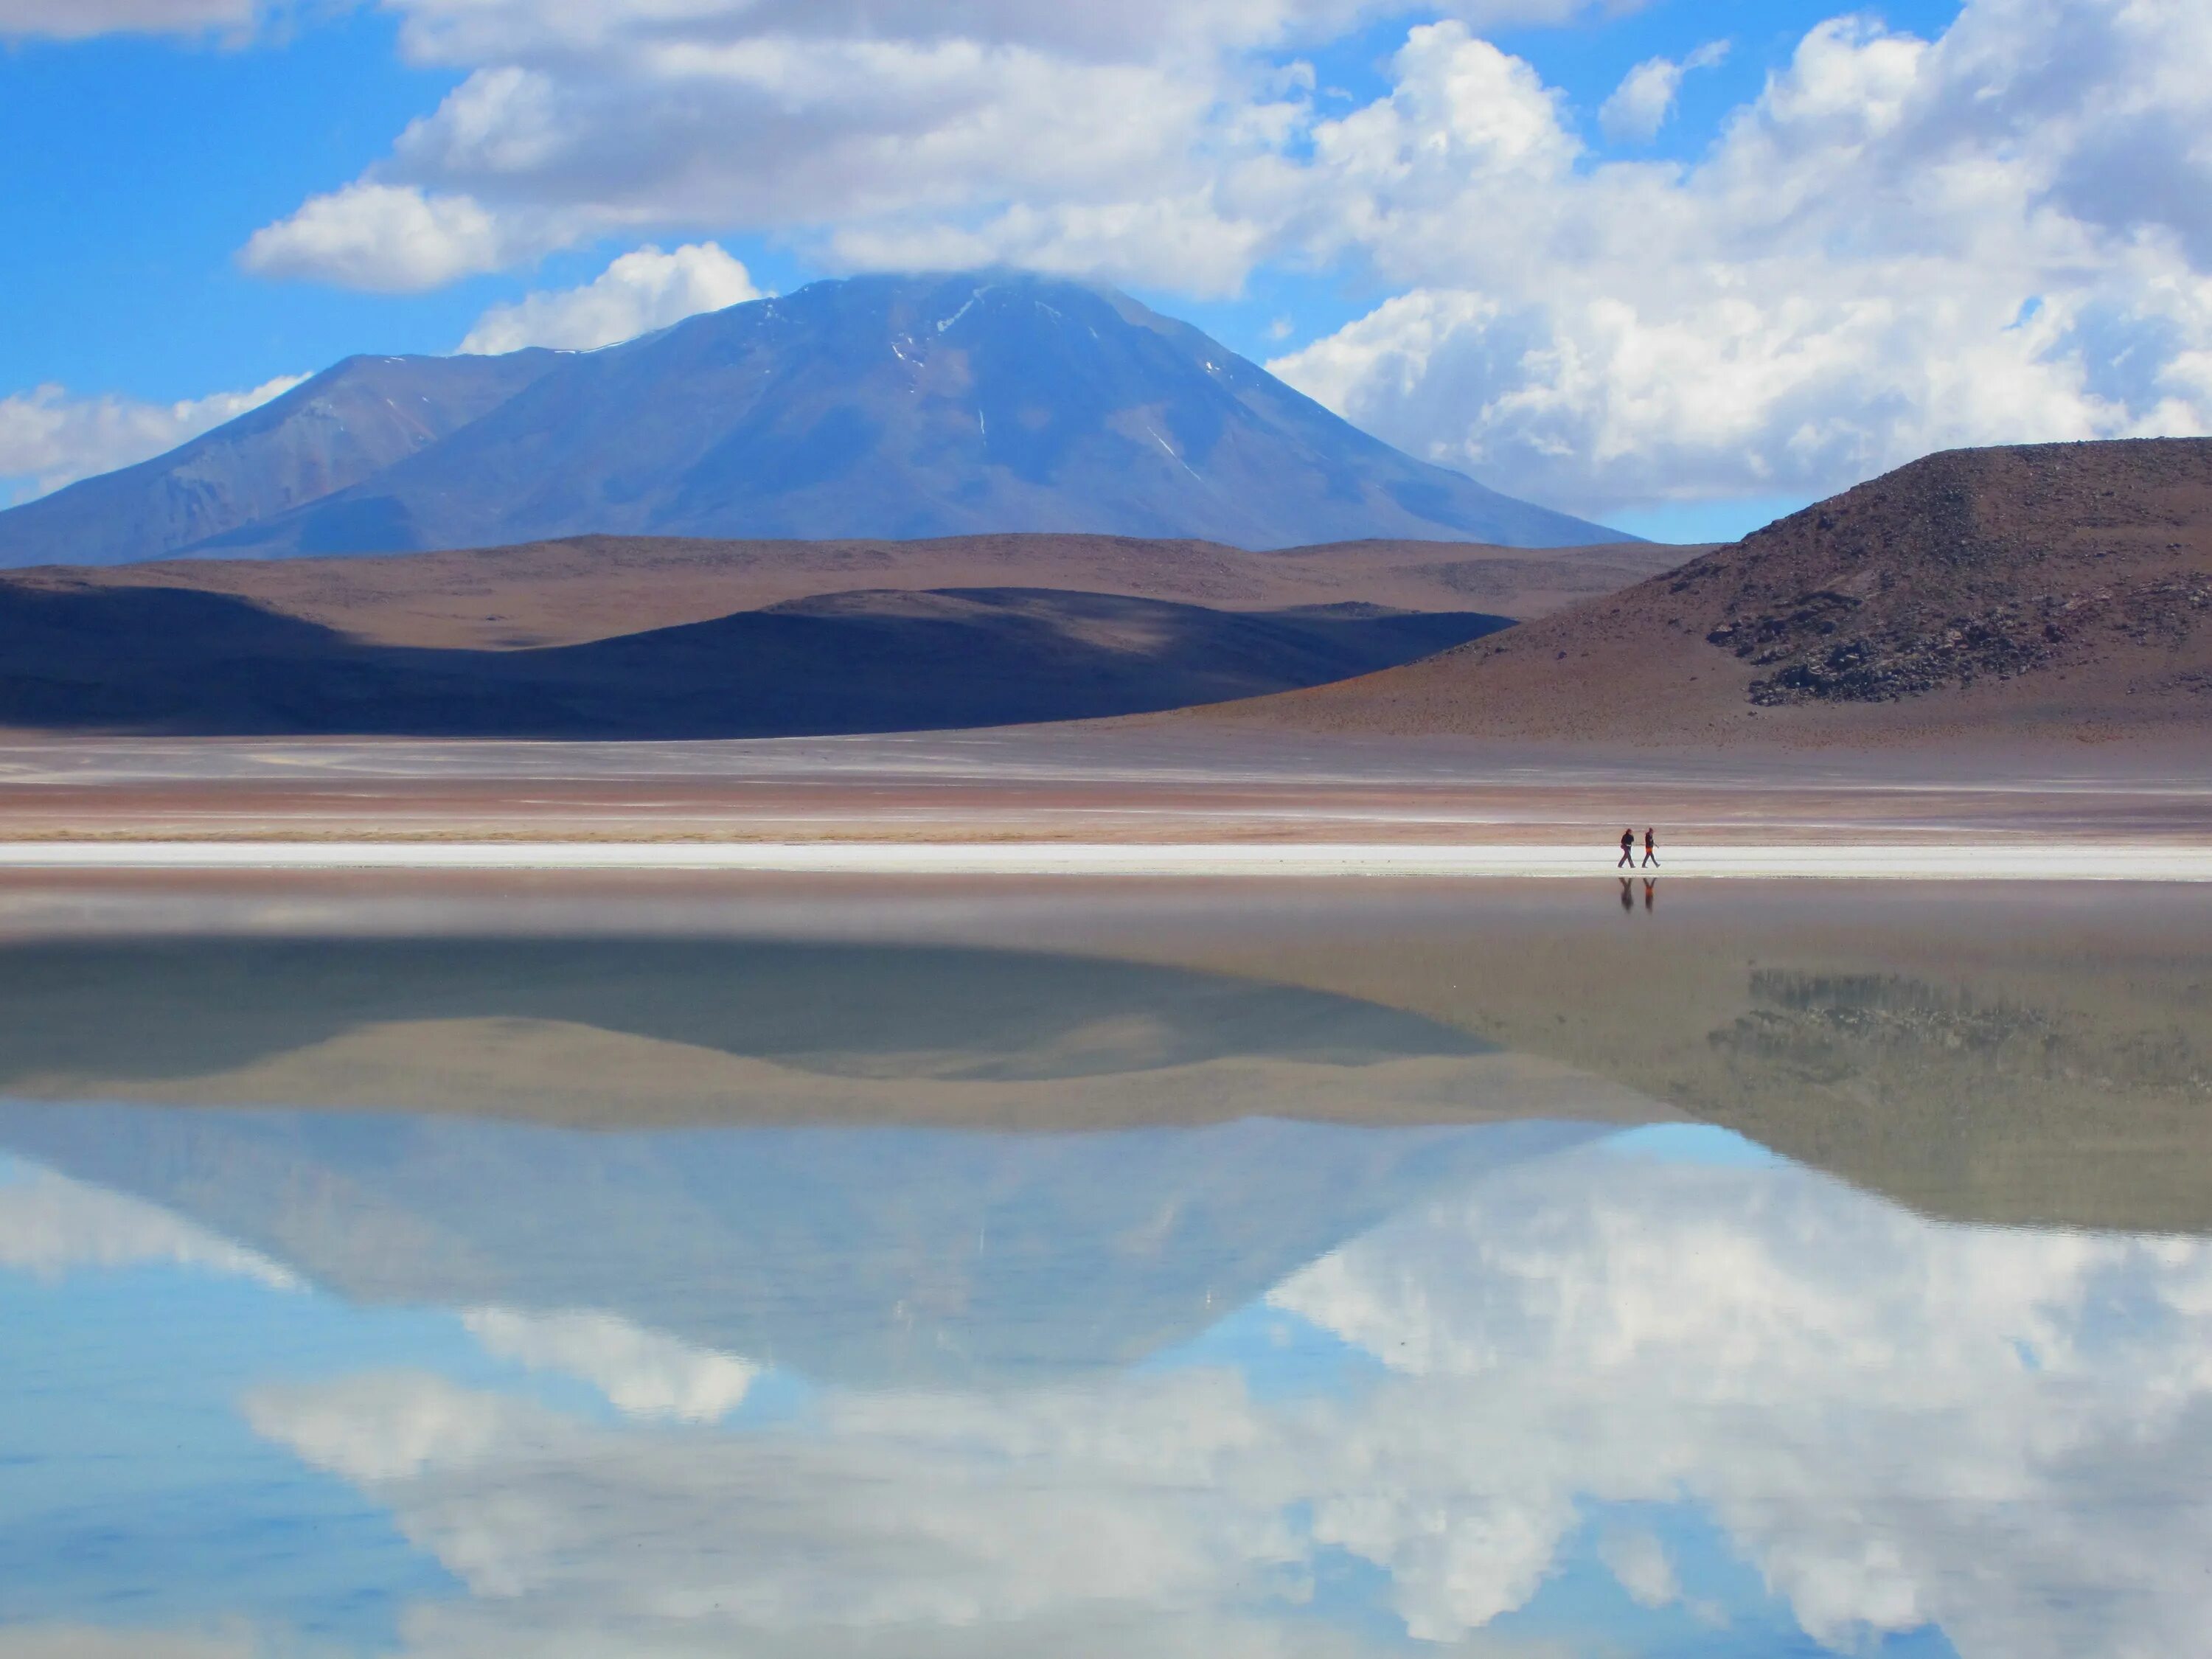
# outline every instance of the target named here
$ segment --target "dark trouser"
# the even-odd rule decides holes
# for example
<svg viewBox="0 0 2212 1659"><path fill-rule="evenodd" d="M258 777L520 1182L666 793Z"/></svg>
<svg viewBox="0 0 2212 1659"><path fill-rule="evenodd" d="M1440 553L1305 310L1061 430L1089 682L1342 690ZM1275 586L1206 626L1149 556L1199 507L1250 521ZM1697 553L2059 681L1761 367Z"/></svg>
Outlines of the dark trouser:
<svg viewBox="0 0 2212 1659"><path fill-rule="evenodd" d="M1621 858L1616 867L1635 867L1633 849L1624 848Z"/></svg>
<svg viewBox="0 0 2212 1659"><path fill-rule="evenodd" d="M1658 862L1656 857L1656 853L1650 849L1647 848L1644 854L1643 860L1643 866L1647 867L1656 866Z"/></svg>

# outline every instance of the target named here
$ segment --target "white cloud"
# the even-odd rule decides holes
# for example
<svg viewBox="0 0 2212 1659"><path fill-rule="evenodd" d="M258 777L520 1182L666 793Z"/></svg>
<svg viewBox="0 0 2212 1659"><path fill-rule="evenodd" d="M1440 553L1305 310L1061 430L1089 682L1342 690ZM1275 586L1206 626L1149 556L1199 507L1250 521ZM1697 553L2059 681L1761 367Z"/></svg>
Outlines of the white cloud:
<svg viewBox="0 0 2212 1659"><path fill-rule="evenodd" d="M112 1269L154 1262L190 1267L221 1275L247 1278L276 1289L297 1289L300 1281L285 1268L253 1251L238 1246L148 1202L94 1187L11 1158L0 1160L0 1267L52 1279L82 1269Z"/></svg>
<svg viewBox="0 0 2212 1659"><path fill-rule="evenodd" d="M1600 1541L1599 1554L1607 1567L1638 1606L1654 1608L1668 1607L1680 1599L1680 1589L1675 1570L1661 1540L1647 1530L1609 1531Z"/></svg>
<svg viewBox="0 0 2212 1659"><path fill-rule="evenodd" d="M518 302L492 307L481 317L459 348L462 353L501 354L534 345L573 349L591 349L624 341L702 312L714 311L761 297L744 264L713 242L682 246L669 253L650 245L617 257L597 279L575 289L533 292Z"/></svg>
<svg viewBox="0 0 2212 1659"><path fill-rule="evenodd" d="M681 228L792 231L830 261L860 265L998 259L1230 292L1262 252L1264 225L1245 223L1240 169L1278 155L1304 122L1311 74L1275 64L1268 52L1403 9L1401 0L1148 0L1115 6L1070 6L1023 0L878 5L855 0L620 0L547 5L537 0L392 0L411 59L468 76L434 112L410 124L371 173L261 232L246 252L250 268L372 288L421 287L600 235ZM1607 0L1463 0L1445 9L1481 23L1564 21ZM420 225L425 203L448 203L461 234L438 234Z"/></svg>
<svg viewBox="0 0 2212 1659"><path fill-rule="evenodd" d="M533 1369L561 1371L588 1382L625 1415L697 1423L715 1421L742 1403L760 1368L736 1357L697 1348L665 1334L641 1328L611 1315L588 1311L538 1315L488 1307L467 1312L463 1322L488 1352Z"/></svg>
<svg viewBox="0 0 2212 1659"><path fill-rule="evenodd" d="M1672 116L1681 84L1687 73L1722 64L1729 54L1729 42L1716 40L1679 61L1661 57L1646 60L1632 68L1598 112L1601 126L1609 138L1649 143Z"/></svg>
<svg viewBox="0 0 2212 1659"><path fill-rule="evenodd" d="M428 192L419 188L362 181L311 199L291 216L254 233L240 254L244 268L265 276L323 280L377 292L410 292L438 287L465 276L496 270L560 239L527 235L518 218L501 222L467 195Z"/></svg>
<svg viewBox="0 0 2212 1659"><path fill-rule="evenodd" d="M1414 451L1582 511L1721 495L1820 495L1936 448L1966 444L2212 430L2212 153L2191 137L2212 124L2212 76L2174 74L2174 63L2212 68L2212 13L2179 5L1972 0L1952 30L1931 43L1848 20L1818 27L1697 165L1588 164L1539 88L1499 79L1495 49L1449 27L1417 32L1399 59L1393 96L1316 132L1343 193L1304 233L1309 258L1358 258L1400 294L1367 317L1272 367L1357 421ZM1541 131L1515 155L1462 159L1454 145L1458 98L1433 89L1473 75Z"/></svg>
<svg viewBox="0 0 2212 1659"><path fill-rule="evenodd" d="M406 21L405 45L417 61L448 64L585 56L620 50L650 34L673 43L798 40L1004 43L1036 48L1074 59L1135 61L1196 49L1248 48L1334 39L1359 23L1413 9L1401 0L1130 0L1115 6L1070 6L1031 0L392 0ZM1639 9L1644 0L1445 0L1422 9L1481 27L1568 22L1594 9L1617 15Z"/></svg>
<svg viewBox="0 0 2212 1659"><path fill-rule="evenodd" d="M151 458L278 397L308 377L280 377L246 392L223 392L172 404L154 404L112 395L74 398L60 386L48 385L0 399L0 490L9 479L21 482L15 501L29 500L77 480Z"/></svg>
<svg viewBox="0 0 2212 1659"><path fill-rule="evenodd" d="M239 31L252 26L259 9L256 0L0 0L0 39L25 36L76 40L112 33L197 33L215 30Z"/></svg>

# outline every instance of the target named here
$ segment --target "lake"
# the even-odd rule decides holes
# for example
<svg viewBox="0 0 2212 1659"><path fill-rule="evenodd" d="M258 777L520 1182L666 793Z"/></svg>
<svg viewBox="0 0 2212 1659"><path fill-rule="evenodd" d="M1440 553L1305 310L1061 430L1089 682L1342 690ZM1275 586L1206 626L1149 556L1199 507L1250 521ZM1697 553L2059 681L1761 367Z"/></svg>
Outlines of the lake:
<svg viewBox="0 0 2212 1659"><path fill-rule="evenodd" d="M927 1655L2183 1655L2212 1619L2212 936L2201 890L2126 884L1201 884L400 879L19 886L0 902L0 1656Z"/></svg>

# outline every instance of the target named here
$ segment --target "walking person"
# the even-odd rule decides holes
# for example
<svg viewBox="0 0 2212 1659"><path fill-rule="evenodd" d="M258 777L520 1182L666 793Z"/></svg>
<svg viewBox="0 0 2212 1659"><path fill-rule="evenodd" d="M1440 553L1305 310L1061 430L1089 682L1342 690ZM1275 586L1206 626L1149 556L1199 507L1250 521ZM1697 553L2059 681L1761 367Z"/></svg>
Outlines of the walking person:
<svg viewBox="0 0 2212 1659"><path fill-rule="evenodd" d="M1643 867L1652 867L1659 865L1656 854L1656 831L1648 826L1644 837L1644 857L1642 862Z"/></svg>
<svg viewBox="0 0 2212 1659"><path fill-rule="evenodd" d="M1621 857L1616 867L1634 867L1634 833L1632 829L1624 829L1620 840Z"/></svg>

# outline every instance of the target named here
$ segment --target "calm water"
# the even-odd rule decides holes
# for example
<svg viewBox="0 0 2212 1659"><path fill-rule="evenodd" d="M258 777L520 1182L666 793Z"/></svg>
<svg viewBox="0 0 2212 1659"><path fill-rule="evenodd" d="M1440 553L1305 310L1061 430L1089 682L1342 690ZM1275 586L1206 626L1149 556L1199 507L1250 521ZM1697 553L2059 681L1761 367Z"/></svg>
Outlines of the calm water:
<svg viewBox="0 0 2212 1659"><path fill-rule="evenodd" d="M1668 895L1622 911L1610 890L1344 896L1259 915L1245 899L667 902L562 915L487 900L351 915L275 902L210 915L108 903L87 927L20 925L0 957L0 1655L2193 1655L2212 1616L2212 951L2194 894Z"/></svg>

